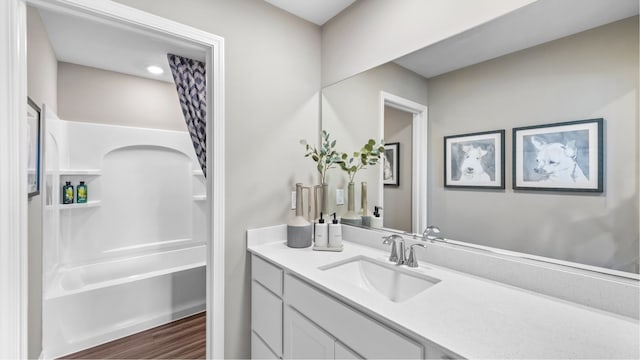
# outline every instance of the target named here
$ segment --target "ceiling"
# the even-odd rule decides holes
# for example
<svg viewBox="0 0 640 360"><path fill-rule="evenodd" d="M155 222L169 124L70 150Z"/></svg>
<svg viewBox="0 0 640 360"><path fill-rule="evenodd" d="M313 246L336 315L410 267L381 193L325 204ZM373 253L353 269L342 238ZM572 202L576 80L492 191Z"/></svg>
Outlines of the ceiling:
<svg viewBox="0 0 640 360"><path fill-rule="evenodd" d="M174 83L172 77L166 56L169 53L179 55L201 61L205 61L205 49L197 45L118 24L108 23L102 20L42 9L38 9L47 32L58 61L72 63L147 78ZM164 74L154 75L145 70L149 65L155 65L160 67L164 70Z"/></svg>
<svg viewBox="0 0 640 360"><path fill-rule="evenodd" d="M306 20L321 26L356 1L354 0L263 0L269 3L288 12Z"/></svg>
<svg viewBox="0 0 640 360"><path fill-rule="evenodd" d="M533 3L497 19L397 59L396 63L428 78L553 40L638 14L638 0L539 0ZM43 9L38 9L58 60L167 82L173 82L166 57L167 52L203 61L206 53L203 47L180 40L101 20ZM356 1L354 0L264 0L295 15L321 25ZM160 66L165 71L160 75L153 75L145 69L150 65Z"/></svg>
<svg viewBox="0 0 640 360"><path fill-rule="evenodd" d="M587 30L638 14L639 4L637 0L539 0L494 20L402 57L394 61L398 64L423 76L429 78L504 55Z"/></svg>

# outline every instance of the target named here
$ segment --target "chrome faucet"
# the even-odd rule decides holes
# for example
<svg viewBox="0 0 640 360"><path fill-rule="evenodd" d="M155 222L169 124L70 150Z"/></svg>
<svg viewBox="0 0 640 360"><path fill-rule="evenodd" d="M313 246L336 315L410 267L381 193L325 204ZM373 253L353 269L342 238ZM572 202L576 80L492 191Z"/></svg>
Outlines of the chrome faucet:
<svg viewBox="0 0 640 360"><path fill-rule="evenodd" d="M406 260L406 265L409 267L414 268L418 267L418 262L415 253L415 247L417 246L421 247L426 248L428 247L424 244L420 244L416 243L411 245L409 251L409 256L407 262Z"/></svg>
<svg viewBox="0 0 640 360"><path fill-rule="evenodd" d="M431 241L436 240L444 241L444 238L432 234L438 234L442 231L436 226L430 225L424 229L422 240L424 241L431 240Z"/></svg>
<svg viewBox="0 0 640 360"><path fill-rule="evenodd" d="M400 236L396 234L392 234L383 238L383 244L387 245L391 244L391 251L389 261L395 262L397 265L401 265L406 264L406 260L405 245L404 239ZM400 249L396 249L397 246Z"/></svg>

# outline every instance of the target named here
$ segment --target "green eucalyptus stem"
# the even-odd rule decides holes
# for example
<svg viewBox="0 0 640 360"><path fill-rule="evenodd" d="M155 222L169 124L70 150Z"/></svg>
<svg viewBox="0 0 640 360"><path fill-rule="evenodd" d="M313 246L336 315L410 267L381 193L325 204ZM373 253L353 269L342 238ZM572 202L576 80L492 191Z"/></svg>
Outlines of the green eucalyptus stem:
<svg viewBox="0 0 640 360"><path fill-rule="evenodd" d="M305 157L311 157L314 162L316 162L316 168L320 174L322 184L326 184L326 175L328 170L337 166L340 161L340 154L335 150L336 140L331 141L329 133L323 130L322 133L322 143L320 149L310 146L305 140L301 140L301 144L305 145L306 152Z"/></svg>
<svg viewBox="0 0 640 360"><path fill-rule="evenodd" d="M384 152L384 140L380 140L380 144L376 144L375 140L371 139L360 149L359 153L355 151L351 157L346 153L342 153L340 157L341 161L339 163L342 170L346 172L351 182L353 182L357 173L368 166L373 166L377 164Z"/></svg>

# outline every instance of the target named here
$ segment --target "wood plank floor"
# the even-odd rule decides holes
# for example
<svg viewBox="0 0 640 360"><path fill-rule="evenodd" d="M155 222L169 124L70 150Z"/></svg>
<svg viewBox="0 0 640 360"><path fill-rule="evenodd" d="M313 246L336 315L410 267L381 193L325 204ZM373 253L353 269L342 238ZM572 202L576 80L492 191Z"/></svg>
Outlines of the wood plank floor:
<svg viewBox="0 0 640 360"><path fill-rule="evenodd" d="M204 312L135 334L104 344L62 357L61 359L204 359L206 355L206 319Z"/></svg>

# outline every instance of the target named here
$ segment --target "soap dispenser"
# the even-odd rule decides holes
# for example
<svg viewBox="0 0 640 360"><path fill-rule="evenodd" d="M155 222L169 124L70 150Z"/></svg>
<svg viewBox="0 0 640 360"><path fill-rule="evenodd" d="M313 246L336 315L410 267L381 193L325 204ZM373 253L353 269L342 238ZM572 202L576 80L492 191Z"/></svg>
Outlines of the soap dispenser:
<svg viewBox="0 0 640 360"><path fill-rule="evenodd" d="M336 217L335 211L333 214L333 218L332 222L329 226L329 237L328 242L329 248L335 249L337 250L342 248L342 228Z"/></svg>
<svg viewBox="0 0 640 360"><path fill-rule="evenodd" d="M66 181L66 183L62 188L62 203L65 204L73 204L74 202L74 188L70 181Z"/></svg>
<svg viewBox="0 0 640 360"><path fill-rule="evenodd" d="M383 221L382 216L380 210L382 210L382 207L378 206L374 206L374 210L373 215L370 220L370 226L374 228L383 228Z"/></svg>
<svg viewBox="0 0 640 360"><path fill-rule="evenodd" d="M316 248L324 248L328 247L328 232L329 224L325 223L322 212L320 212L320 217L319 221L315 225L314 233L315 238L314 240Z"/></svg>

